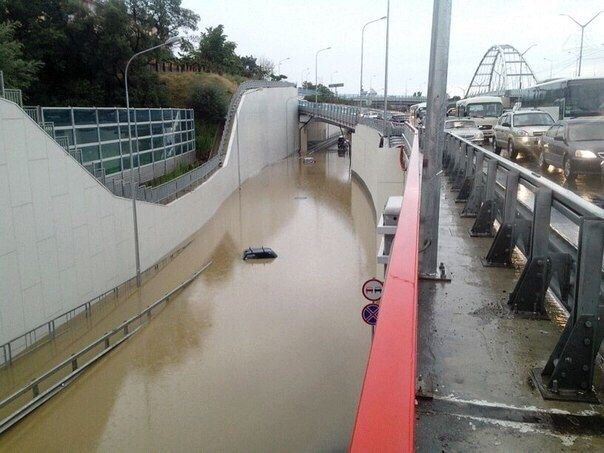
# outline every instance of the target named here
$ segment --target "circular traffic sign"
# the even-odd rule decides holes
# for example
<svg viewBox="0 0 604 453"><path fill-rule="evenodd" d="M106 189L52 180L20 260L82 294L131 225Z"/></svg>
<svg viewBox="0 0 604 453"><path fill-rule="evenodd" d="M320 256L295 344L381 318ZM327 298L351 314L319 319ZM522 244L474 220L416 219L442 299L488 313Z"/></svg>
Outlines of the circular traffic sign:
<svg viewBox="0 0 604 453"><path fill-rule="evenodd" d="M377 279L373 278L368 280L363 284L362 291L364 297L369 300L373 302L380 300L383 290L383 282Z"/></svg>
<svg viewBox="0 0 604 453"><path fill-rule="evenodd" d="M370 303L363 307L362 312L362 318L364 322L372 326L375 326L377 322L379 310L379 305L375 303Z"/></svg>

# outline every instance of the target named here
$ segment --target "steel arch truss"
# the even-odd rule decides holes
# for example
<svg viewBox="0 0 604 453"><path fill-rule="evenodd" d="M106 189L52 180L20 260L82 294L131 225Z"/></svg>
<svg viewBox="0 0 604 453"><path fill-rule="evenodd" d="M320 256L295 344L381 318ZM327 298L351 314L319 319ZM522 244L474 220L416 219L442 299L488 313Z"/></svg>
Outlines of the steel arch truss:
<svg viewBox="0 0 604 453"><path fill-rule="evenodd" d="M494 45L485 53L474 75L466 93L466 97L484 94L504 94L505 90L524 88L534 85L536 83L536 79L529 65L517 49L510 45L505 44L503 45Z"/></svg>

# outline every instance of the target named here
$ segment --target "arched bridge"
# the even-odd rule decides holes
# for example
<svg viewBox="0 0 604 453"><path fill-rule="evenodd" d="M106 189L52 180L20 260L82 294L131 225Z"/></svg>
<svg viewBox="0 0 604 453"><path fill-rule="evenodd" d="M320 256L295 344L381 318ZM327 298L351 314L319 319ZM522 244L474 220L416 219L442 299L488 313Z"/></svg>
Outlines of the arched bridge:
<svg viewBox="0 0 604 453"><path fill-rule="evenodd" d="M491 46L481 60L473 76L470 84L466 92L465 97L488 94L491 95L503 95L506 90L517 89L534 85L536 81L535 75L527 62L519 51L513 46L506 44Z"/></svg>

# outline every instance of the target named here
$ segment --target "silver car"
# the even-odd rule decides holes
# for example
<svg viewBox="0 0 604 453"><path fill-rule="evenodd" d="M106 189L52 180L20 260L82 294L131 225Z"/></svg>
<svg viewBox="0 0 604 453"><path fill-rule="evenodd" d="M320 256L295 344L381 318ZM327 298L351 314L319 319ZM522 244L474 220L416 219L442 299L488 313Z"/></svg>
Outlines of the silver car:
<svg viewBox="0 0 604 453"><path fill-rule="evenodd" d="M551 126L554 122L553 118L547 113L539 110L515 110L504 114L500 117L494 129L494 148L496 153L500 154L502 149L506 149L510 159L515 159L519 151L530 151L536 158L539 153L539 139Z"/></svg>
<svg viewBox="0 0 604 453"><path fill-rule="evenodd" d="M483 132L479 129L475 121L468 119L449 119L445 121L445 132L449 132L467 140L475 142L481 142L484 140L484 136Z"/></svg>

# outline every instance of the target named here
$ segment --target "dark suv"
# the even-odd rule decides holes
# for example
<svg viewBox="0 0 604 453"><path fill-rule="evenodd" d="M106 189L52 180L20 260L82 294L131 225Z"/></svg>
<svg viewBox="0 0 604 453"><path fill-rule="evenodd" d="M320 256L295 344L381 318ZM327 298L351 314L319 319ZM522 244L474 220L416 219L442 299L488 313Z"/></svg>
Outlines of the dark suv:
<svg viewBox="0 0 604 453"><path fill-rule="evenodd" d="M539 164L544 171L550 165L563 169L565 179L574 179L577 174L602 174L604 162L604 117L579 118L559 121L549 128L546 134L542 136L540 142Z"/></svg>

